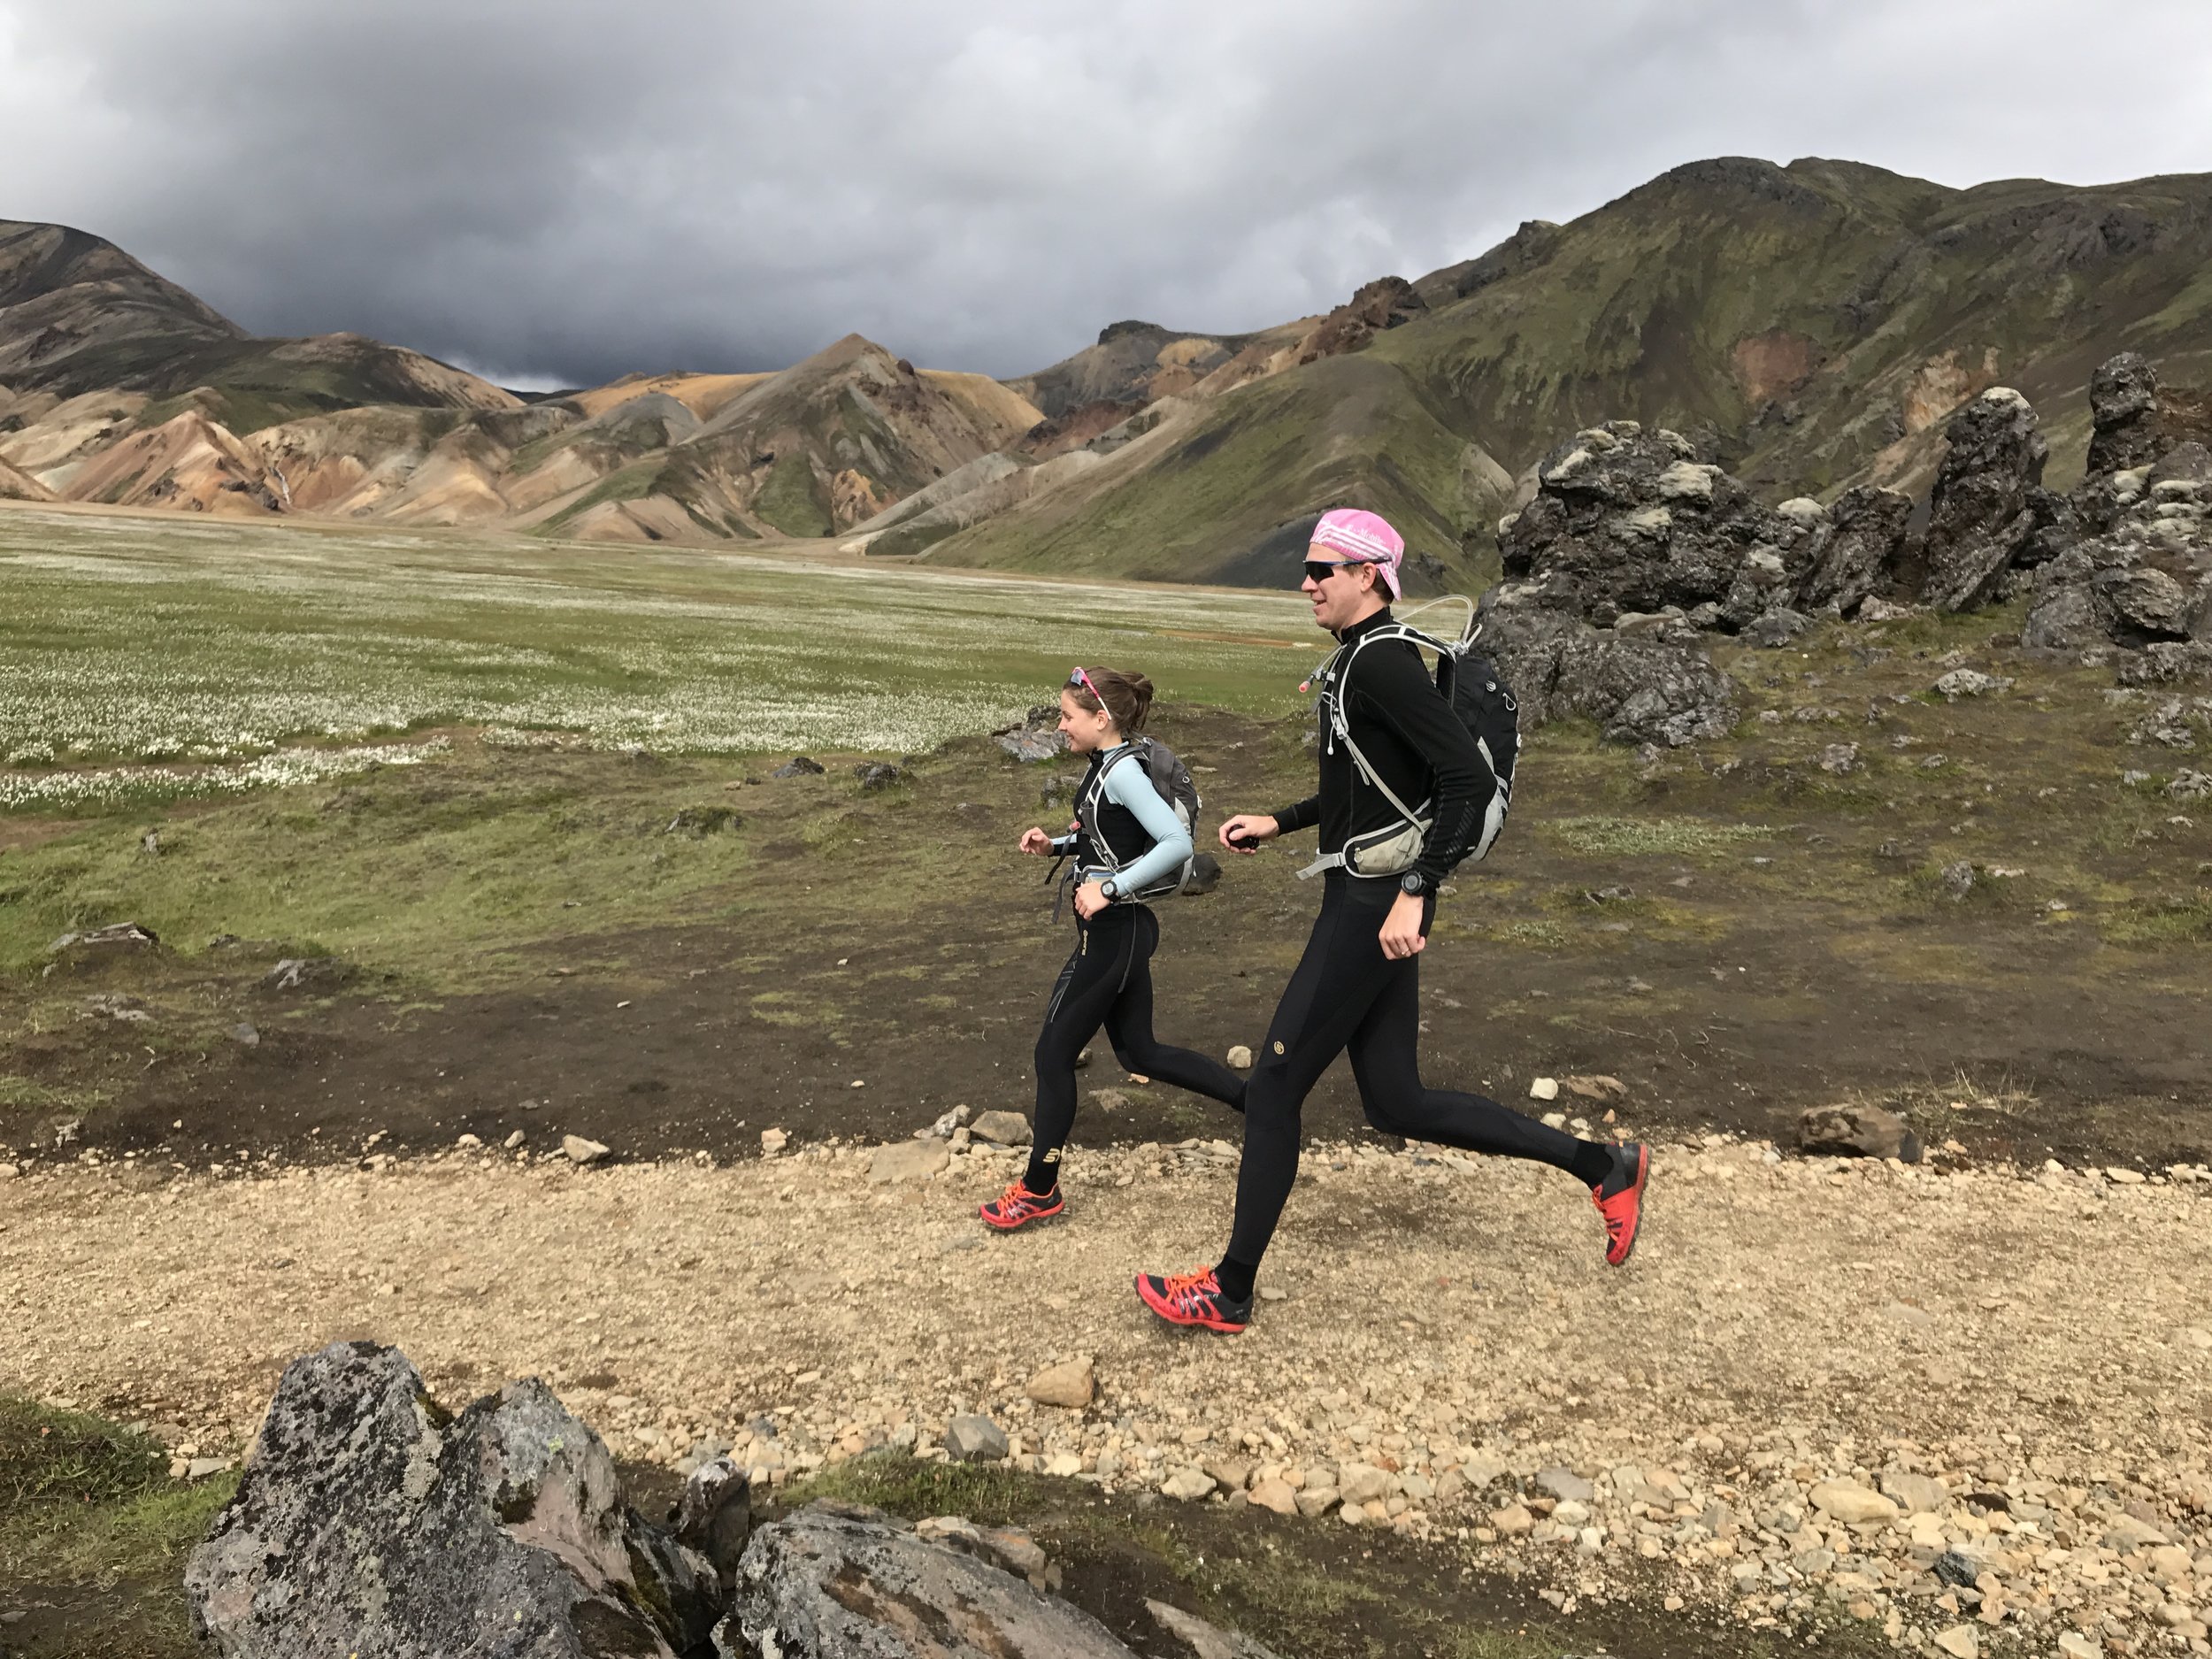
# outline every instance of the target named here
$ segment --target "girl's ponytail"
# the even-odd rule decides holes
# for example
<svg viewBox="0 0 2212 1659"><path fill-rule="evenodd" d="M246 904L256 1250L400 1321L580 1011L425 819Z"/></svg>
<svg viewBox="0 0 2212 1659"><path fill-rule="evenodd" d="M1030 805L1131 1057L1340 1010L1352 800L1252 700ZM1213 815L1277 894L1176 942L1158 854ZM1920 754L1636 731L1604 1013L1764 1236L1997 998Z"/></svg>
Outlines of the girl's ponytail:
<svg viewBox="0 0 2212 1659"><path fill-rule="evenodd" d="M1143 674L1102 667L1087 667L1082 671L1097 695L1094 696L1080 684L1071 687L1081 705L1092 708L1102 706L1124 737L1133 737L1141 730L1154 699L1154 686Z"/></svg>

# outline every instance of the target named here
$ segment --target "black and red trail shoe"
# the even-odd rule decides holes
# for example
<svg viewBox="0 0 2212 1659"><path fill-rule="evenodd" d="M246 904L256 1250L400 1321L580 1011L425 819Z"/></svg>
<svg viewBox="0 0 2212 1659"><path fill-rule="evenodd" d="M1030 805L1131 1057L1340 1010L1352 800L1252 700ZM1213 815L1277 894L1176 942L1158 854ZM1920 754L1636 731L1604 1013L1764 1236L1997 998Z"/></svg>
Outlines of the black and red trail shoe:
<svg viewBox="0 0 2212 1659"><path fill-rule="evenodd" d="M1251 1319L1252 1299L1234 1300L1224 1293L1212 1267L1204 1267L1186 1274L1164 1277L1145 1274L1135 1277L1137 1294L1157 1316L1174 1325L1200 1327L1223 1333L1240 1333Z"/></svg>
<svg viewBox="0 0 2212 1659"><path fill-rule="evenodd" d="M1592 1188L1593 1200L1601 1217L1607 1234L1606 1263L1616 1267L1627 1262L1634 1248L1640 1225L1644 1194L1649 1172L1650 1151L1645 1143L1632 1143L1613 1148L1617 1168L1601 1185Z"/></svg>

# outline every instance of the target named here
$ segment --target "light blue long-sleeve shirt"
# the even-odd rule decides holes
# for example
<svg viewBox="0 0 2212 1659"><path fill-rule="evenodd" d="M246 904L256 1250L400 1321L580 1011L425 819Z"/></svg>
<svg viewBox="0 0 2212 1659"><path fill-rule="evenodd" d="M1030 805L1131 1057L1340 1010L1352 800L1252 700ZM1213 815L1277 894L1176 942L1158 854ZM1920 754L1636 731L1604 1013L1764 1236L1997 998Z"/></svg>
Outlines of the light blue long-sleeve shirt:
<svg viewBox="0 0 2212 1659"><path fill-rule="evenodd" d="M1133 749L1124 743L1102 758L1102 797L1129 810L1155 844L1148 851L1120 872L1078 868L1078 882L1112 878L1124 895L1163 879L1179 869L1193 852L1193 839L1174 811L1154 787L1142 763L1123 764L1135 759ZM1072 850L1074 836L1056 839L1055 851Z"/></svg>

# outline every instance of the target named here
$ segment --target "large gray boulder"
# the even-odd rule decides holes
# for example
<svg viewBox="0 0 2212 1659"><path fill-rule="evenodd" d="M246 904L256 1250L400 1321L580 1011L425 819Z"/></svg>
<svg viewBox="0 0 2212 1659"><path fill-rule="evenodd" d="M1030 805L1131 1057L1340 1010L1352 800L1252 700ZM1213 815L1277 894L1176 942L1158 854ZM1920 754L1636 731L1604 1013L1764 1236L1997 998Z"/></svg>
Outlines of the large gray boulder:
<svg viewBox="0 0 2212 1659"><path fill-rule="evenodd" d="M452 1417L433 1402L418 1371L396 1348L337 1342L287 1367L236 1491L187 1564L186 1585L196 1630L226 1659L321 1659L354 1653L422 1659L580 1659L607 1654L676 1656L704 1641L724 1606L715 1563L645 1522L624 1503L606 1446L535 1379L512 1384Z"/></svg>
<svg viewBox="0 0 2212 1659"><path fill-rule="evenodd" d="M2123 352L2107 360L2093 372L2088 388L2093 429L2086 461L2086 474L2093 478L2153 463L2160 455L2158 378L2154 365L2136 352Z"/></svg>
<svg viewBox="0 0 2212 1659"><path fill-rule="evenodd" d="M1847 491L1835 503L1808 550L1806 572L1798 588L1797 610L1850 616L1863 601L1890 581L1906 545L1913 502L1902 493L1872 486L1859 486Z"/></svg>
<svg viewBox="0 0 2212 1659"><path fill-rule="evenodd" d="M1622 615L1712 607L1711 621L1734 631L1772 605L1787 604L1803 575L1819 513L1799 518L1767 508L1678 433L1617 420L1578 433L1548 453L1536 469L1536 496L1499 526L1504 572L1536 604L1606 627Z"/></svg>
<svg viewBox="0 0 2212 1659"><path fill-rule="evenodd" d="M1999 580L2039 526L2035 502L2048 450L2034 411L2021 393L1999 386L1986 390L1953 416L1945 432L1948 446L1932 492L1929 519L1922 542L1924 573L1923 597L1939 610L1957 611L1977 607L1993 595Z"/></svg>
<svg viewBox="0 0 2212 1659"><path fill-rule="evenodd" d="M1094 1618L972 1554L915 1536L914 1531L879 1511L819 1502L756 1531L740 1565L735 1604L712 1637L721 1659L1132 1659L1131 1651Z"/></svg>
<svg viewBox="0 0 2212 1659"><path fill-rule="evenodd" d="M1067 735L1058 729L1059 708L1056 703L1032 706L1022 719L995 728L992 734L998 746L1018 761L1026 763L1051 759L1070 751Z"/></svg>
<svg viewBox="0 0 2212 1659"><path fill-rule="evenodd" d="M2078 497L2084 522L2103 526L2033 572L2029 589L2032 601L2021 638L2030 647L2070 651L2111 643L2135 650L2159 644L2212 641L2212 451L2194 441L2175 443L2155 463L2086 481Z"/></svg>
<svg viewBox="0 0 2212 1659"><path fill-rule="evenodd" d="M2162 642L2151 644L2122 662L2116 676L2122 685L2132 687L2212 686L2212 635L2205 639L2184 643Z"/></svg>
<svg viewBox="0 0 2212 1659"><path fill-rule="evenodd" d="M1483 642L1518 700L1523 723L1532 727L1559 718L1591 718L1611 741L1677 747L1726 733L1738 718L1737 687L1696 643L1697 631L1683 621L1627 628L1598 629L1562 612L1524 602L1510 589L1499 589L1485 600Z"/></svg>

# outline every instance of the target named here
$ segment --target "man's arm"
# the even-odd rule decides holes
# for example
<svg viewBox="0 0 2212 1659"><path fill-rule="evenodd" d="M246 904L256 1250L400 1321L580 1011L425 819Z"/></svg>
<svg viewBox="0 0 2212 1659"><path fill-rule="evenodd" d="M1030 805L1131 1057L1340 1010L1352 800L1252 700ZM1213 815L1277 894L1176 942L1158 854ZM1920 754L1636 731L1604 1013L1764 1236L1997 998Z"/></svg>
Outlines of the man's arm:
<svg viewBox="0 0 2212 1659"><path fill-rule="evenodd" d="M1431 679L1424 660L1415 651L1376 649L1363 656L1357 668L1362 680L1354 689L1363 708L1427 762L1432 773L1432 824L1413 869L1425 877L1432 891L1475 846L1483 830L1484 812L1495 791L1495 776L1470 733Z"/></svg>

